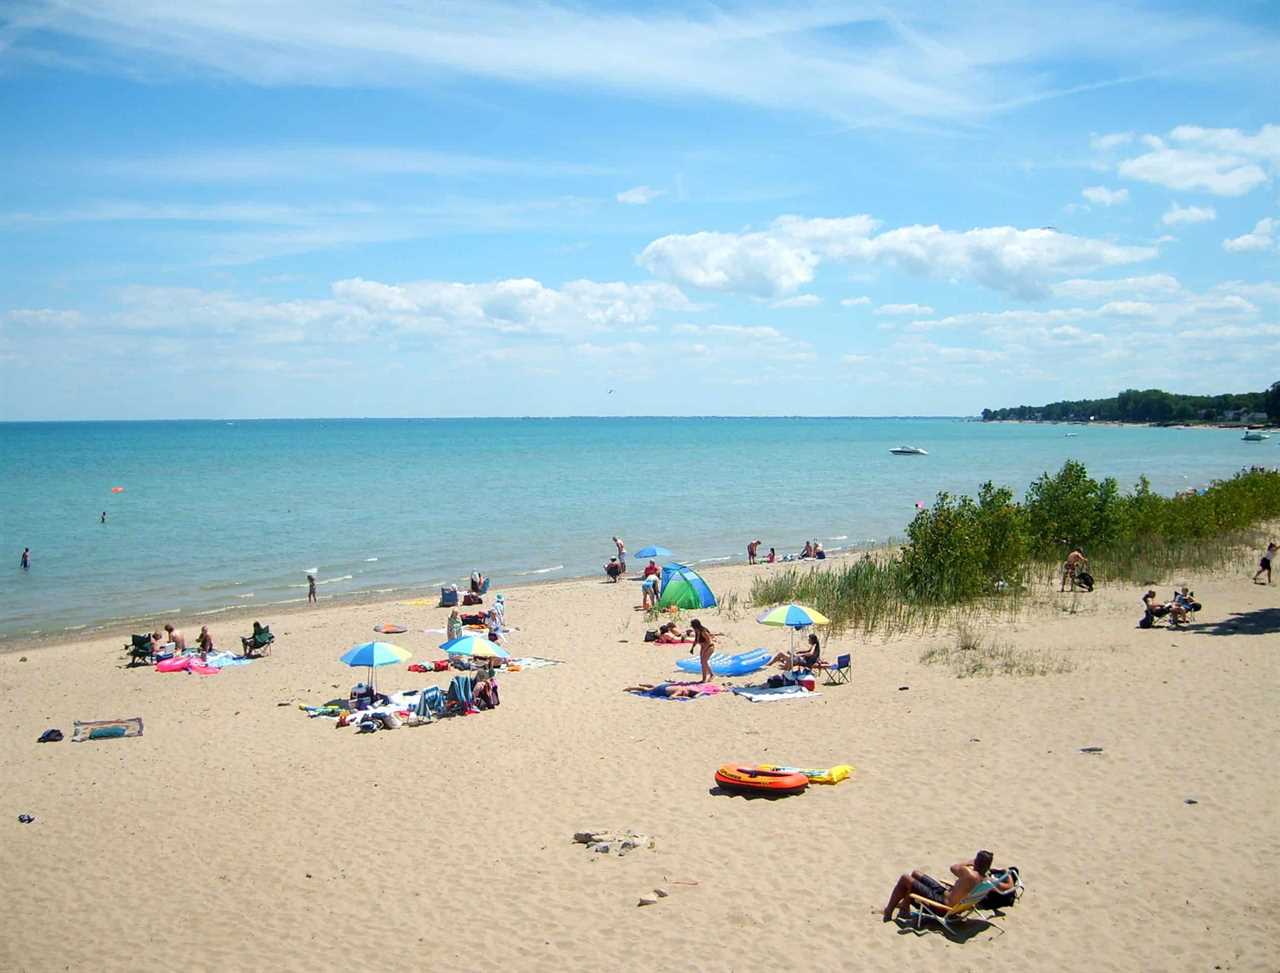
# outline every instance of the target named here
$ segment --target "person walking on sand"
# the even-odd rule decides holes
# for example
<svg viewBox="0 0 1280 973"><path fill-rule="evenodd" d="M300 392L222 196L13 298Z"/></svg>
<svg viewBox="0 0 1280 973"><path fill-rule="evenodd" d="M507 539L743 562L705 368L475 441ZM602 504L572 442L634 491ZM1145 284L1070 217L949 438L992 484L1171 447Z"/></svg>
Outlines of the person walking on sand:
<svg viewBox="0 0 1280 973"><path fill-rule="evenodd" d="M308 585L308 593L307 598L308 604L317 604L317 584L314 575L308 573L307 577Z"/></svg>
<svg viewBox="0 0 1280 973"><path fill-rule="evenodd" d="M30 564L30 548L25 546L20 559L20 566L22 570L29 570Z"/></svg>
<svg viewBox="0 0 1280 973"><path fill-rule="evenodd" d="M752 565L757 564L757 555L761 542L758 538L748 543L747 548L748 563Z"/></svg>
<svg viewBox="0 0 1280 973"><path fill-rule="evenodd" d="M1254 583L1263 583L1258 580L1261 575L1266 574L1266 584L1270 585L1273 583L1272 578L1272 564L1277 552L1277 545L1274 541L1269 543L1259 560L1259 568L1253 577Z"/></svg>
<svg viewBox="0 0 1280 973"><path fill-rule="evenodd" d="M1065 590L1069 580L1074 593L1076 586L1076 573L1088 567L1088 561L1084 554L1078 549L1073 549L1064 562L1060 592Z"/></svg>
<svg viewBox="0 0 1280 973"><path fill-rule="evenodd" d="M711 682L714 675L710 667L710 658L714 651L714 634L697 619L693 619L690 624L693 630L695 647L699 653L699 659L701 667L701 682L706 683Z"/></svg>
<svg viewBox="0 0 1280 973"><path fill-rule="evenodd" d="M617 558L624 573L626 569L626 553L625 544L623 540L617 536L613 536L612 539L615 544L617 551Z"/></svg>

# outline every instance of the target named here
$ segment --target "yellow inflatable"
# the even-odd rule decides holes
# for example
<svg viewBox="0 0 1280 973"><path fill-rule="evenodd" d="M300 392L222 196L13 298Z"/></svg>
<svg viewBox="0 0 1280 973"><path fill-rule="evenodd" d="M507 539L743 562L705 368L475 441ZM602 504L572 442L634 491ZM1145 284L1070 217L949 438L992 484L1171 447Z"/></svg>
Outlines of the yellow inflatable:
<svg viewBox="0 0 1280 973"><path fill-rule="evenodd" d="M804 774L812 784L835 784L848 778L853 774L855 768L850 765L838 765L825 769L816 769L787 767L775 765L759 765L757 769L764 770L788 772Z"/></svg>

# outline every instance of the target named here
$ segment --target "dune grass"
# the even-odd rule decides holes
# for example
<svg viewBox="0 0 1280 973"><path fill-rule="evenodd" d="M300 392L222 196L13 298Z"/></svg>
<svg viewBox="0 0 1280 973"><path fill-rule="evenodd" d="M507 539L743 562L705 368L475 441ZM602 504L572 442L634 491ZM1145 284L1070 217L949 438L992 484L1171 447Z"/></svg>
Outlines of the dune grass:
<svg viewBox="0 0 1280 973"><path fill-rule="evenodd" d="M1041 649L1022 649L1008 642L987 638L974 627L962 621L956 627L955 643L930 647L921 653L919 660L924 665L945 665L959 678L991 677L996 675L1021 677L1068 673L1076 668L1073 660Z"/></svg>

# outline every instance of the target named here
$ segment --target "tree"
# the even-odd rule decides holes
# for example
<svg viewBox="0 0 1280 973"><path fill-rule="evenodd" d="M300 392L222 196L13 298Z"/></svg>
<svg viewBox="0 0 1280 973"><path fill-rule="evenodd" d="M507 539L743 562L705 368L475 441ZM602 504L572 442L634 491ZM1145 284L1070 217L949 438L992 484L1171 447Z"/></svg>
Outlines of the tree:
<svg viewBox="0 0 1280 973"><path fill-rule="evenodd" d="M1280 380L1273 383L1265 393L1265 410L1270 420L1274 422L1280 422Z"/></svg>

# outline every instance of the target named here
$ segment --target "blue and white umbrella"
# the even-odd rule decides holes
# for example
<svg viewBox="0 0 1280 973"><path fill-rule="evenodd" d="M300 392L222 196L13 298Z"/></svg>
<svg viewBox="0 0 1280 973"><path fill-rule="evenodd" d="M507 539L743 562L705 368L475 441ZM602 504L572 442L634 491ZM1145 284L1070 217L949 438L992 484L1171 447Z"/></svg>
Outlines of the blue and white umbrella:
<svg viewBox="0 0 1280 973"><path fill-rule="evenodd" d="M633 553L633 558L646 558L650 559L671 556L672 552L668 549L662 546L650 545Z"/></svg>
<svg viewBox="0 0 1280 973"><path fill-rule="evenodd" d="M465 635L441 644L439 648L449 655L462 655L475 657L498 658L506 659L510 657L509 653L499 645L486 638L479 637L472 635Z"/></svg>

